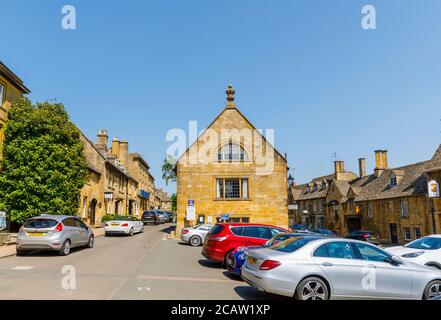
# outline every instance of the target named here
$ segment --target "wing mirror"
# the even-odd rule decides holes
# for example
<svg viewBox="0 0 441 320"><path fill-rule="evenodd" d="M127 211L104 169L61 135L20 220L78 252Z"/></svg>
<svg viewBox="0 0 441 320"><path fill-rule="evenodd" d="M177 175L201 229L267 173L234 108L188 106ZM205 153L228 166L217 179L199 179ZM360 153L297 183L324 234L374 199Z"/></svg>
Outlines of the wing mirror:
<svg viewBox="0 0 441 320"><path fill-rule="evenodd" d="M403 262L399 257L395 256L391 256L390 258L386 259L386 263L387 262L393 265L402 265L403 263Z"/></svg>

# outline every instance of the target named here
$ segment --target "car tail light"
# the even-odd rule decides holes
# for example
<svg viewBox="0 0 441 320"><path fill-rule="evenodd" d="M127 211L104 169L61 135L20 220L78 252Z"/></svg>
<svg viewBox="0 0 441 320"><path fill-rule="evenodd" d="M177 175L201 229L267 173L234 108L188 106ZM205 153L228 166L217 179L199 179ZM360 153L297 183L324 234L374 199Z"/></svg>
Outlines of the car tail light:
<svg viewBox="0 0 441 320"><path fill-rule="evenodd" d="M108 227L110 225L107 223L105 223L105 226Z"/></svg>
<svg viewBox="0 0 441 320"><path fill-rule="evenodd" d="M124 227L128 227L128 223L125 223L120 226Z"/></svg>
<svg viewBox="0 0 441 320"><path fill-rule="evenodd" d="M57 233L63 231L63 227L62 223L58 223L55 228L54 231L54 233Z"/></svg>
<svg viewBox="0 0 441 320"><path fill-rule="evenodd" d="M186 234L189 233L189 230L184 230L183 229L182 234Z"/></svg>
<svg viewBox="0 0 441 320"><path fill-rule="evenodd" d="M265 260L259 268L261 270L270 270L275 268L281 265L282 264L278 261L272 260Z"/></svg>
<svg viewBox="0 0 441 320"><path fill-rule="evenodd" d="M364 238L368 238L371 236L368 234L363 234L362 237Z"/></svg>

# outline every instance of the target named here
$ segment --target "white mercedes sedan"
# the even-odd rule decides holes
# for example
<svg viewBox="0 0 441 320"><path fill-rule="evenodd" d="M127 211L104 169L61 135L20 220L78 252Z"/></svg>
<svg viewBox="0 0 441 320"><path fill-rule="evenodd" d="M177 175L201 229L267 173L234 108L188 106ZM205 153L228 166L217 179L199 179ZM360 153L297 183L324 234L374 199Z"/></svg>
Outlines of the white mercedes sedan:
<svg viewBox="0 0 441 320"><path fill-rule="evenodd" d="M136 233L140 233L144 232L144 225L142 221L133 216L120 216L113 220L106 222L104 226L105 235L108 236L118 234L123 234L127 235L132 236Z"/></svg>
<svg viewBox="0 0 441 320"><path fill-rule="evenodd" d="M434 267L441 270L441 235L431 235L413 241L403 246L392 247L385 250L391 254L399 256L404 259L418 264L423 265Z"/></svg>
<svg viewBox="0 0 441 320"><path fill-rule="evenodd" d="M313 236L300 236L290 238L271 247L252 250L248 251L245 264L242 268L242 278L249 284L257 290L292 297L301 300L322 300L346 298L353 299L433 299L441 294L441 272L433 268L402 260L369 243L350 239L328 238Z"/></svg>

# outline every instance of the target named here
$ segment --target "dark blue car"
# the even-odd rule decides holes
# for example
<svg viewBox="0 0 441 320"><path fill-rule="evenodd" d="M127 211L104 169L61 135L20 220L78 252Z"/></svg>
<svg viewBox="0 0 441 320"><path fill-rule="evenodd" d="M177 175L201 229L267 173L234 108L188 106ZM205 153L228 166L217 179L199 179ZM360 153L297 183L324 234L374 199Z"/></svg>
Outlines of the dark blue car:
<svg viewBox="0 0 441 320"><path fill-rule="evenodd" d="M266 242L263 246L254 246L240 247L232 251L228 256L226 260L226 265L229 272L234 275L239 276L241 275L241 268L245 261L247 251L258 248L269 247L287 239L292 237L303 236L310 234L316 234L309 232L302 232L300 233L283 233L276 235L271 239Z"/></svg>

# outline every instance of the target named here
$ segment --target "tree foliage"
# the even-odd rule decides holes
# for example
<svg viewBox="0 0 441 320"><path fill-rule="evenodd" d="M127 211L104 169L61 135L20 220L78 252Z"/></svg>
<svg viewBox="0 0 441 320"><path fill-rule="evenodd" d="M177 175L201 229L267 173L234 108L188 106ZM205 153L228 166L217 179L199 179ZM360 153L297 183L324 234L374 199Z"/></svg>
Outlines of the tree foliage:
<svg viewBox="0 0 441 320"><path fill-rule="evenodd" d="M173 212L177 212L177 194L175 193L171 195L172 205L172 210Z"/></svg>
<svg viewBox="0 0 441 320"><path fill-rule="evenodd" d="M0 176L0 206L6 209L12 222L23 223L27 218L44 213L52 214L75 215L78 209L78 195L80 190L86 182L87 172L87 167L79 131L71 121L62 104L40 103L33 106L29 99L23 98L11 106L5 133L5 137Z"/></svg>
<svg viewBox="0 0 441 320"><path fill-rule="evenodd" d="M162 167L162 178L165 182L167 186L170 181L172 182L176 182L176 174L174 169L176 162L176 160L171 156L169 155L168 154L164 160Z"/></svg>

